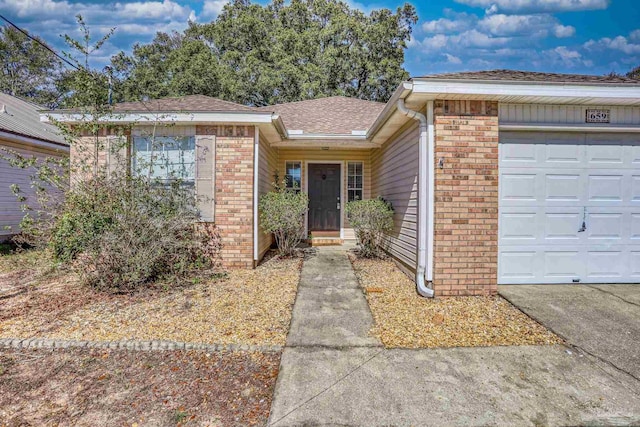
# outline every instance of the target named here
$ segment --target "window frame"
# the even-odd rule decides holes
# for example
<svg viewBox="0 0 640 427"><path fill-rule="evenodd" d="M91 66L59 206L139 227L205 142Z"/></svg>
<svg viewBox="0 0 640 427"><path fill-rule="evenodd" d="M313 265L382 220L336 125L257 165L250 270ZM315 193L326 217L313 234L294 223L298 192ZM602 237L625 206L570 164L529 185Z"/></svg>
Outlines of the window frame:
<svg viewBox="0 0 640 427"><path fill-rule="evenodd" d="M138 152L152 153L150 152L159 153L165 159L165 152L178 151L180 162L176 163L171 163L167 161L153 165L154 171L152 178L164 183L170 183L179 180L185 185L195 185L197 173L197 147L195 135L155 135L157 148L152 151L150 147L152 137L143 135L134 135L131 139L132 160L131 165L131 169L132 173L137 174L141 173L137 169L139 165ZM140 139L146 140L146 150L138 150L137 144ZM170 139L173 146L181 147L177 150L166 150ZM192 154L193 161L185 162L185 153ZM162 172L162 176L156 175L155 167L160 167ZM178 177L175 169L168 166L179 166L177 171L182 171ZM190 172L190 176L185 176L186 172ZM181 148L186 145L189 149ZM167 154L166 160L170 160Z"/></svg>
<svg viewBox="0 0 640 427"><path fill-rule="evenodd" d="M303 165L302 167L303 162L299 160L286 160L284 164L284 169L285 189L294 191L298 192L302 190L302 186L303 184L302 179L303 171L302 173ZM299 183L297 187L293 185L294 179L293 181L293 177L290 181L287 177L292 175L288 173L289 169L289 164L298 164L299 174ZM292 185L288 185L291 181Z"/></svg>
<svg viewBox="0 0 640 427"><path fill-rule="evenodd" d="M364 200L364 161L347 161L347 202L359 200ZM351 165L360 165L360 174L351 174ZM350 196L352 191L355 192L360 192L360 199L355 198L352 200ZM360 187L355 186L358 177L360 177ZM350 178L354 177L354 186L351 186Z"/></svg>

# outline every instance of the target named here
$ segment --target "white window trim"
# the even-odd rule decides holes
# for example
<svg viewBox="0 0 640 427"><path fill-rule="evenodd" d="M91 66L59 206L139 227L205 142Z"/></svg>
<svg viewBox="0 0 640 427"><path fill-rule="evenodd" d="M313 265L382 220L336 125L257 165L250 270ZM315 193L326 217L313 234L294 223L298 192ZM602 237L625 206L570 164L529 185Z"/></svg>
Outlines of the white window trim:
<svg viewBox="0 0 640 427"><path fill-rule="evenodd" d="M360 200L364 200L365 196L364 195L364 161L347 161L346 164L347 189L347 200L348 198L350 190L360 190L362 196ZM350 175L349 170L349 164L361 164L361 187L349 187L349 176L358 176L356 175Z"/></svg>

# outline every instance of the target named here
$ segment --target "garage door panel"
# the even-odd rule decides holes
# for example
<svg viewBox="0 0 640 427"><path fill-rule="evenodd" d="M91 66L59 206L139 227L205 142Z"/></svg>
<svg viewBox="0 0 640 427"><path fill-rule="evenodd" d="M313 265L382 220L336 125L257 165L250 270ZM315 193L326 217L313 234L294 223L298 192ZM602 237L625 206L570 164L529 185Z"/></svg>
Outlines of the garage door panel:
<svg viewBox="0 0 640 427"><path fill-rule="evenodd" d="M583 283L640 282L640 136L627 134L585 134L529 133L524 137L515 133L501 133L500 143L499 272L499 283L570 283L578 280ZM515 137L519 146L511 149L511 139Z"/></svg>
<svg viewBox="0 0 640 427"><path fill-rule="evenodd" d="M574 243L577 243L582 237L579 232L582 220L582 212L577 210L572 212L568 211L556 212L546 212L544 220L544 237L545 241L562 241Z"/></svg>
<svg viewBox="0 0 640 427"><path fill-rule="evenodd" d="M591 250L587 252L586 265L587 270L586 274L587 278L610 281L618 281L625 276L625 268L628 254L621 250L616 251L612 250Z"/></svg>
<svg viewBox="0 0 640 427"><path fill-rule="evenodd" d="M640 175L633 175L631 178L631 202L638 203L640 203Z"/></svg>
<svg viewBox="0 0 640 427"><path fill-rule="evenodd" d="M618 202L622 201L623 191L623 176L619 174L588 174L588 200L592 202Z"/></svg>
<svg viewBox="0 0 640 427"><path fill-rule="evenodd" d="M528 173L515 172L511 173L506 171L500 178L501 182L501 199L505 201L514 202L529 202L536 201L537 197L537 182L538 178L535 173Z"/></svg>
<svg viewBox="0 0 640 427"><path fill-rule="evenodd" d="M582 178L579 171L563 171L563 173L549 173L545 175L545 201L553 203L563 203L570 202L574 203L583 200L584 187Z"/></svg>
<svg viewBox="0 0 640 427"><path fill-rule="evenodd" d="M640 280L640 248L637 250L632 250L629 257L630 259L629 267L630 269L630 277L633 279Z"/></svg>
<svg viewBox="0 0 640 427"><path fill-rule="evenodd" d="M575 246L570 248L551 250L546 250L543 255L544 261L543 272L544 270L544 278L550 280L564 282L569 282L583 276L585 266L580 252Z"/></svg>
<svg viewBox="0 0 640 427"><path fill-rule="evenodd" d="M623 219L627 216L622 213L599 213L588 213L586 222L587 226L586 232L589 240L615 240L620 241L623 236Z"/></svg>

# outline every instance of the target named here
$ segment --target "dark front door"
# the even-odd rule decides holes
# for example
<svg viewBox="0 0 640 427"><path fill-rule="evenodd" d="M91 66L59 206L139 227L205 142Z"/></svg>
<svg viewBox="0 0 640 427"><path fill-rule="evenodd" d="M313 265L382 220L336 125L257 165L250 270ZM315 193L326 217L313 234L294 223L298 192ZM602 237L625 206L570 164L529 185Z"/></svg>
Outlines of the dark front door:
<svg viewBox="0 0 640 427"><path fill-rule="evenodd" d="M309 231L340 231L340 184L341 164L318 164L310 163L308 167L309 223Z"/></svg>

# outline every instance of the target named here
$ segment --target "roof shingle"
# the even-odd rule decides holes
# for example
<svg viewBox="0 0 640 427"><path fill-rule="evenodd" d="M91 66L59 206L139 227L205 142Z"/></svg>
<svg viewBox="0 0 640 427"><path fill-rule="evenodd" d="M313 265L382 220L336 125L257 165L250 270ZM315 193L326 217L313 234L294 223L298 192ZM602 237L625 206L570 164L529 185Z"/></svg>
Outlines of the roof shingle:
<svg viewBox="0 0 640 427"><path fill-rule="evenodd" d="M622 76L598 75L568 74L537 72L500 69L496 70L464 72L434 74L418 77L420 79L444 79L467 80L504 81L537 82L562 83L604 84L640 84L640 80L630 78Z"/></svg>
<svg viewBox="0 0 640 427"><path fill-rule="evenodd" d="M306 134L350 134L354 131L361 131L368 130L384 107L384 103L376 102L341 96L328 97L261 107L260 110L274 112L280 115L285 125L288 130L301 130Z"/></svg>
<svg viewBox="0 0 640 427"><path fill-rule="evenodd" d="M255 108L235 103L204 95L189 95L178 97L171 97L151 100L144 102L125 102L114 104L114 112L145 112L149 111L158 112L241 112L256 111Z"/></svg>

